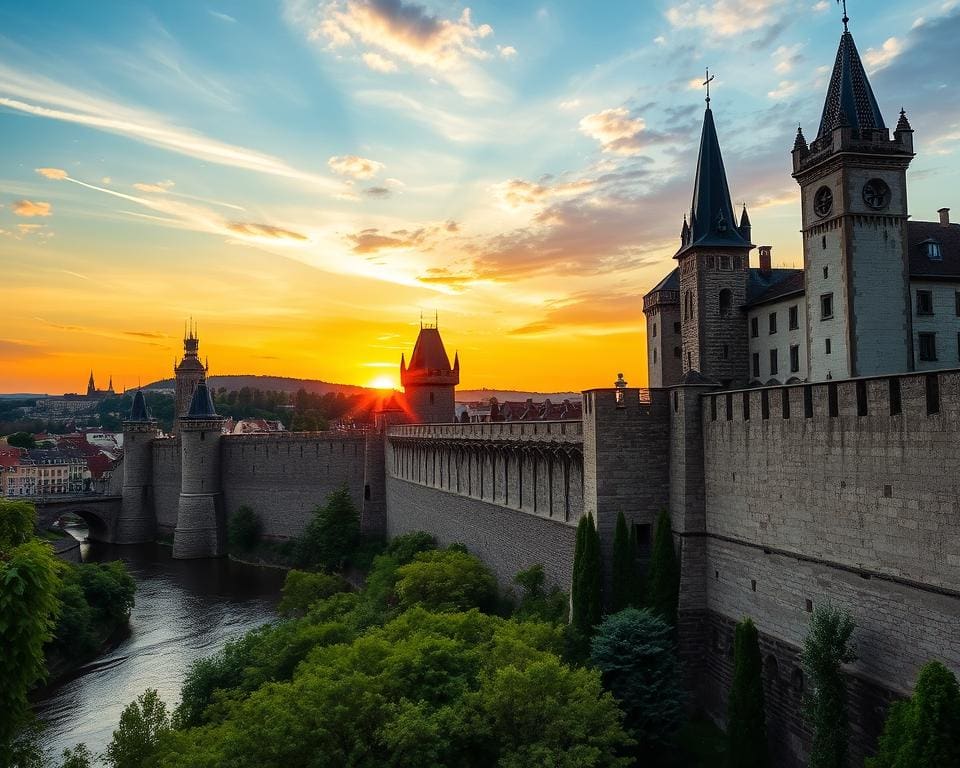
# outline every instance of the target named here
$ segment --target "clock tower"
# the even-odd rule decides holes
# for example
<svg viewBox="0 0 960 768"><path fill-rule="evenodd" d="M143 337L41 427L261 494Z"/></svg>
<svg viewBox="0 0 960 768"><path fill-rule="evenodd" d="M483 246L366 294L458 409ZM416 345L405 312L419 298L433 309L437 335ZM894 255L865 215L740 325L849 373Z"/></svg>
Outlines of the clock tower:
<svg viewBox="0 0 960 768"><path fill-rule="evenodd" d="M906 239L907 205L906 171L913 157L913 132L903 111L891 139L844 16L844 27L817 135L809 145L799 128L793 151L793 176L801 188L809 380L816 381L899 372L914 369Z"/></svg>

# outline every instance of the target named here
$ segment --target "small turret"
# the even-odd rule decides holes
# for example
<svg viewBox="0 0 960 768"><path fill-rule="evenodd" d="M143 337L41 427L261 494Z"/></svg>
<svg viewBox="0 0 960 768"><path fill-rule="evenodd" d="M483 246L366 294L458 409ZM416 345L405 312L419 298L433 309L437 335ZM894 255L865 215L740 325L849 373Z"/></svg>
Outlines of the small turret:
<svg viewBox="0 0 960 768"><path fill-rule="evenodd" d="M900 144L904 150L912 153L914 145L913 136L914 132L908 120L904 109L901 108L899 119L894 132L894 140Z"/></svg>
<svg viewBox="0 0 960 768"><path fill-rule="evenodd" d="M752 226L748 215L746 206L744 203L742 211L740 222L738 229L742 238L750 243Z"/></svg>
<svg viewBox="0 0 960 768"><path fill-rule="evenodd" d="M153 488L152 477L153 457L152 444L158 435L157 422L151 417L143 392L138 389L134 396L132 407L128 418L122 422L124 452L122 465L123 479L121 498L121 509L116 522L114 542L122 544L145 543L155 539L156 520L153 504Z"/></svg>
<svg viewBox="0 0 960 768"><path fill-rule="evenodd" d="M402 354L400 372L410 416L419 423L449 423L455 421L455 388L460 378L458 353L451 368L437 325L422 325L408 366Z"/></svg>

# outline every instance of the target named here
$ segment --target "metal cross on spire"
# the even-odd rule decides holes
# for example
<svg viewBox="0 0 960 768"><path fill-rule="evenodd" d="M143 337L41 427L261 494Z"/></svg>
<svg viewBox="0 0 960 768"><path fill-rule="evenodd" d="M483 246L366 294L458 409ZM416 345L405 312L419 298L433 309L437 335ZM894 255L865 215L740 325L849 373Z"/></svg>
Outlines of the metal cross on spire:
<svg viewBox="0 0 960 768"><path fill-rule="evenodd" d="M848 26L849 18L847 13L846 0L837 0L838 4L842 5L843 12L843 16L842 20L844 25L844 31L847 32L848 30Z"/></svg>
<svg viewBox="0 0 960 768"><path fill-rule="evenodd" d="M705 100L708 108L711 100L710 95L710 83L715 79L715 75L710 75L709 68L706 68L706 78L703 84L706 89L706 96Z"/></svg>

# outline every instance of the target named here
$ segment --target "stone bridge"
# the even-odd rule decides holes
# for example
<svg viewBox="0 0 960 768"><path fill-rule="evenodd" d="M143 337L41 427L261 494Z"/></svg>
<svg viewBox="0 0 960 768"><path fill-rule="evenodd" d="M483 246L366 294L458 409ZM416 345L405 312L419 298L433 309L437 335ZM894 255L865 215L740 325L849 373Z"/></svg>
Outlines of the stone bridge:
<svg viewBox="0 0 960 768"><path fill-rule="evenodd" d="M23 499L34 502L37 512L38 526L44 530L68 514L73 514L84 520L89 528L89 539L113 544L116 539L116 528L121 509L121 497L117 495L84 494L80 495L62 496Z"/></svg>

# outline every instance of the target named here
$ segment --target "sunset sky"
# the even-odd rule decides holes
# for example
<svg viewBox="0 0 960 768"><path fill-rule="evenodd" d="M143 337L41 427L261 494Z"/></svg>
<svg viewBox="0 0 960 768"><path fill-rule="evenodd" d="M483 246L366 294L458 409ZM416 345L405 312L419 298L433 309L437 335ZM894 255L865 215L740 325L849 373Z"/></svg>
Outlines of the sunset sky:
<svg viewBox="0 0 960 768"><path fill-rule="evenodd" d="M112 373L117 389L171 375L187 317L194 316L213 373L266 373L362 384L397 375L400 353L411 349L421 317L437 314L448 352L460 351L463 386L563 391L610 385L619 370L635 385L645 385L642 295L672 267L683 214L689 208L702 113L704 68L715 72L712 103L734 201L748 203L755 242L774 245L774 263L801 266L798 190L790 175L790 151L798 122L813 138L842 26L833 0L694 0L690 2L458 2L423 0L72 2L0 4L0 303L0 391L58 392L82 390L92 367L101 386ZM918 155L909 172L912 217L932 221L941 205L960 213L960 84L957 79L960 2L849 1L850 25L889 127L903 104L914 127Z"/></svg>

